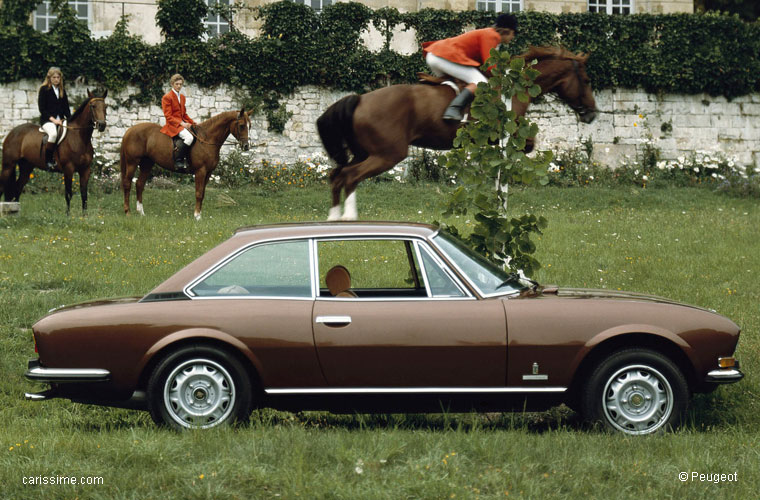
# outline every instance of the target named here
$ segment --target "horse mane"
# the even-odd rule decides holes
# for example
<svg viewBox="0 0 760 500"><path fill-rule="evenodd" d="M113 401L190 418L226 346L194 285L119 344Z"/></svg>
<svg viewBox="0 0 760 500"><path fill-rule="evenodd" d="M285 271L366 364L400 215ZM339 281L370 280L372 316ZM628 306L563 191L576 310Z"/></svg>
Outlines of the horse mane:
<svg viewBox="0 0 760 500"><path fill-rule="evenodd" d="M563 47L551 46L530 46L528 50L524 53L515 57L523 58L527 61L535 59L539 60L546 59L566 59L575 60L581 62L585 62L587 56L581 53L576 54Z"/></svg>
<svg viewBox="0 0 760 500"><path fill-rule="evenodd" d="M227 119L228 114L233 113L237 115L238 111L226 111L213 116L202 122L197 125L204 129L213 128L216 122Z"/></svg>
<svg viewBox="0 0 760 500"><path fill-rule="evenodd" d="M74 122L78 117L84 110L87 104L91 101L92 97L88 97L83 102L77 109L73 114L69 120L70 122Z"/></svg>

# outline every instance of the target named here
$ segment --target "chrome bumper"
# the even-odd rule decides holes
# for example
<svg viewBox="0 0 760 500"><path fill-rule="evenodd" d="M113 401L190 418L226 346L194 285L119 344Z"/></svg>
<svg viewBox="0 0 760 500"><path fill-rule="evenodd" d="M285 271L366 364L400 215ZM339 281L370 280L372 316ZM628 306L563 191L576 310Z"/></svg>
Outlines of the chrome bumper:
<svg viewBox="0 0 760 500"><path fill-rule="evenodd" d="M723 384L734 383L740 381L745 375L740 371L737 362L737 366L733 368L717 369L710 371L705 378L705 382Z"/></svg>
<svg viewBox="0 0 760 500"><path fill-rule="evenodd" d="M28 362L28 369L25 375L28 379L40 382L57 383L99 382L104 382L110 380L110 373L108 370L95 368L47 368L41 366L39 360L35 359Z"/></svg>

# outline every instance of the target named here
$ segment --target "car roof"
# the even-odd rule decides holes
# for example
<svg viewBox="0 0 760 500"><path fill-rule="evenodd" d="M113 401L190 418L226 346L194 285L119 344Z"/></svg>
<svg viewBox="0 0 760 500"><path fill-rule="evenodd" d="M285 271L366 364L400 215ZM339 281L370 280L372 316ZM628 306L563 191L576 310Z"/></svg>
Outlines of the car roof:
<svg viewBox="0 0 760 500"><path fill-rule="evenodd" d="M396 235L401 236L421 237L425 238L433 236L440 228L430 224L407 222L381 221L361 221L339 222L328 222L286 223L250 226L238 228L234 235L246 236L258 239L305 237L352 236Z"/></svg>
<svg viewBox="0 0 760 500"><path fill-rule="evenodd" d="M199 257L152 290L150 294L176 292L182 290L187 284L208 269L241 248L253 244L269 241L308 238L352 238L373 237L430 238L438 232L439 227L428 224L407 222L353 221L351 222L318 222L273 224L242 227L236 230L231 238L226 240Z"/></svg>

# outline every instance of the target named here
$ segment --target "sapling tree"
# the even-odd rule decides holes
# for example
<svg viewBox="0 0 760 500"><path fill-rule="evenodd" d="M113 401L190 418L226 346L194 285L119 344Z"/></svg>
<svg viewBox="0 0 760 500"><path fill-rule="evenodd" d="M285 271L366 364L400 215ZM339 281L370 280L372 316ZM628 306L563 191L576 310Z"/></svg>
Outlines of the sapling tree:
<svg viewBox="0 0 760 500"><path fill-rule="evenodd" d="M446 167L458 177L459 185L450 196L445 214L470 214L475 224L472 233L463 238L476 250L498 264L529 276L540 268L540 263L533 257L536 247L531 238L532 233L540 234L547 224L545 217L530 214L514 217L508 215L508 184L548 184L547 167L552 158L551 152L540 152L531 157L525 154L527 140L536 136L539 127L524 117L518 117L505 103L510 103L513 96L523 102L539 95L541 88L533 82L539 72L532 67L532 62L519 58L510 58L509 54L494 49L485 66L492 67L488 83L480 83L470 110L471 121L458 130L453 147L445 156Z"/></svg>

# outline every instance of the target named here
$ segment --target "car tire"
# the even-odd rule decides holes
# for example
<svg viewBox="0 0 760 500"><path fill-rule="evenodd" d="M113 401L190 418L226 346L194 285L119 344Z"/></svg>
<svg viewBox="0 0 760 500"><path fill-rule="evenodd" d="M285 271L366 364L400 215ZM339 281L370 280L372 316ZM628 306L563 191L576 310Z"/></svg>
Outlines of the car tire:
<svg viewBox="0 0 760 500"><path fill-rule="evenodd" d="M176 350L160 361L153 371L148 383L148 408L153 419L157 424L179 429L204 429L220 425L247 421L251 412L252 386L248 374L240 361L234 356L223 350L208 346L194 345Z"/></svg>
<svg viewBox="0 0 760 500"><path fill-rule="evenodd" d="M603 361L593 372L585 386L581 398L581 407L584 417L591 422L602 422L607 429L634 435L643 435L677 427L683 420L690 397L688 384L681 370L668 358L658 352L646 349L627 349L614 353Z"/></svg>

